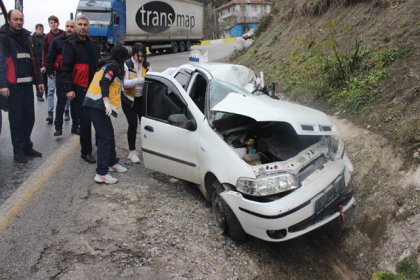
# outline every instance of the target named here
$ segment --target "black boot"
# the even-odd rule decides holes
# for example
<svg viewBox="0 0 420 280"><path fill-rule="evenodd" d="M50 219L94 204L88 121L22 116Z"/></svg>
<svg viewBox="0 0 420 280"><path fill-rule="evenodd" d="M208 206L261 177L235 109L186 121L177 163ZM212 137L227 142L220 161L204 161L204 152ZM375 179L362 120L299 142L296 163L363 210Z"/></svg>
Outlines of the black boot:
<svg viewBox="0 0 420 280"><path fill-rule="evenodd" d="M28 161L28 159L22 151L21 151L14 153L14 160L21 163L27 163Z"/></svg>
<svg viewBox="0 0 420 280"><path fill-rule="evenodd" d="M60 129L56 129L54 133L54 136L62 136L62 130Z"/></svg>
<svg viewBox="0 0 420 280"><path fill-rule="evenodd" d="M42 153L41 153L37 151L32 148L30 148L24 151L24 155L27 157L42 157Z"/></svg>
<svg viewBox="0 0 420 280"><path fill-rule="evenodd" d="M53 112L51 111L48 112L48 118L47 116L46 121L49 123L47 124L52 124L53 120Z"/></svg>

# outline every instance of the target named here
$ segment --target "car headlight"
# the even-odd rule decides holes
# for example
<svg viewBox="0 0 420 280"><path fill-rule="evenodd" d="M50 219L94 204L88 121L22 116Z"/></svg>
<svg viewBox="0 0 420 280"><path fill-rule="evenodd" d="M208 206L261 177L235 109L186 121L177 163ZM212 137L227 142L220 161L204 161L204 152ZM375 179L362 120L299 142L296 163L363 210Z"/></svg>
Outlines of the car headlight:
<svg viewBox="0 0 420 280"><path fill-rule="evenodd" d="M296 176L292 174L288 173L282 173L278 174L274 174L256 178L257 179L247 178L239 178L237 182L237 190L245 194L256 196L264 196L271 195L295 189L299 187L299 182Z"/></svg>

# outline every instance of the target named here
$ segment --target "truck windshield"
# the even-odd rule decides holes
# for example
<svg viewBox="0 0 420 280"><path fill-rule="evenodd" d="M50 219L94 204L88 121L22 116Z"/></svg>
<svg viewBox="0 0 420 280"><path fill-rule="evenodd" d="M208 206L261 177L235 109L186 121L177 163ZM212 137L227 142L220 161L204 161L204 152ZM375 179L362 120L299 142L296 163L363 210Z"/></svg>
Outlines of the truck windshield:
<svg viewBox="0 0 420 280"><path fill-rule="evenodd" d="M110 25L111 23L111 13L109 12L94 12L78 11L76 18L81 14L82 14L88 18L89 20L89 24L92 25Z"/></svg>

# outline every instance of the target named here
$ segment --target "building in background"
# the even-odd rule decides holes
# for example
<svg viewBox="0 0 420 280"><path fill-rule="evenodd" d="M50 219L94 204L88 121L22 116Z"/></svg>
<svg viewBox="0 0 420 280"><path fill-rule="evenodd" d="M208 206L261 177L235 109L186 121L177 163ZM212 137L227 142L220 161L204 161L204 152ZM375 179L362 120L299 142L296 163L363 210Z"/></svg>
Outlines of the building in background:
<svg viewBox="0 0 420 280"><path fill-rule="evenodd" d="M238 37L243 35L243 34L251 29L255 29L263 16L270 13L273 3L263 0L232 0L214 10L222 37Z"/></svg>

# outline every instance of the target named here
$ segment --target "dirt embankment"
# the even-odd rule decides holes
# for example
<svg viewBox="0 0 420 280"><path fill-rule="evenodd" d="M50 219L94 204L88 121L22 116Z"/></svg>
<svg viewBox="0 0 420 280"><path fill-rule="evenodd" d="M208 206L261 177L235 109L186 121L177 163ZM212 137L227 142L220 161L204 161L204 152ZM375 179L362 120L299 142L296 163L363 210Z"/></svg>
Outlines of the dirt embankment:
<svg viewBox="0 0 420 280"><path fill-rule="evenodd" d="M355 168L353 183L356 187L357 206L349 218L351 232L341 243L343 252L352 259L355 267L364 268L368 271L383 269L393 271L397 262L409 254L420 255L420 167L420 100L419 95L420 83L420 31L418 17L420 10L419 2L415 0L337 1L314 0L308 1L274 1L275 10L270 23L247 51L240 52L234 61L251 67L257 71L263 70L267 76L277 84L278 91L287 90L283 93L288 98L295 98L272 73L275 65L284 63L297 45L301 47L307 43L307 48L311 48L312 43L325 39L320 32L328 23L334 20L337 24L348 25L361 41L362 47L377 48L396 47L408 50L405 54L394 61L386 70L385 78L380 79L375 89L378 93L374 101L355 113L345 108L336 108L327 100L303 94L297 97L298 101L319 109L336 117L335 121L347 145L347 150Z"/></svg>

